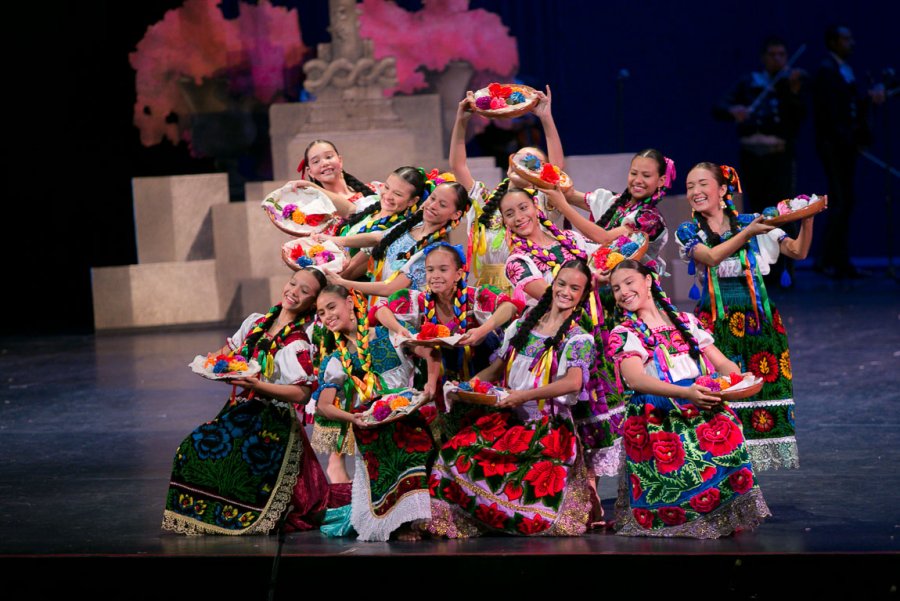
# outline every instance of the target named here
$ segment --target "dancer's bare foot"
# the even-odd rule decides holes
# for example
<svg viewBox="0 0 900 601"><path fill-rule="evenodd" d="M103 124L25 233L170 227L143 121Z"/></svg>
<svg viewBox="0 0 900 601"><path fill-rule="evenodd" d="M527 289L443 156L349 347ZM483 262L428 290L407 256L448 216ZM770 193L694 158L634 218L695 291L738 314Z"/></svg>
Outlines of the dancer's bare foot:
<svg viewBox="0 0 900 601"><path fill-rule="evenodd" d="M331 453L329 457L326 472L329 481L333 484L349 483L351 480L344 464L344 456L337 453Z"/></svg>

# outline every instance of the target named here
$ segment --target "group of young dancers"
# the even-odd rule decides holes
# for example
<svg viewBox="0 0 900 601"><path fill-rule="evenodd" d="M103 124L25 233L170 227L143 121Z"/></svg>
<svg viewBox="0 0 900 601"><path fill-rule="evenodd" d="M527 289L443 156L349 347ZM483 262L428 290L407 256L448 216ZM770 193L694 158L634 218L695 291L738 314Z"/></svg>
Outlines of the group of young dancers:
<svg viewBox="0 0 900 601"><path fill-rule="evenodd" d="M380 182L363 183L346 172L336 146L325 140L312 141L304 154L296 187L316 187L332 199L343 224L321 238L345 247L349 258L340 274L305 266L290 277L279 303L263 314L251 314L221 350L259 361L261 376L235 382L242 390L212 421L198 427L178 446L162 526L183 533L270 533L283 519L288 530L320 527L328 535L372 540L469 537L490 532L523 535L581 535L593 527L613 527L621 535L715 538L756 526L769 512L754 474L762 469L797 467L791 365L784 324L761 279L780 254L804 259L812 239L812 217L803 220L796 240L754 215L738 214L731 197L739 188L738 174L729 167L700 162L688 172L685 186L694 217L674 230L681 256L696 274L703 293L695 313L679 312L665 292L666 266L659 256L670 235L657 206L675 179L674 163L653 148L638 153L631 162L625 192L534 190L513 171L494 190L474 180L466 164L465 133L472 106L470 95L460 103L449 151L450 172L440 175L402 166ZM374 426L360 416L384 393L409 388L424 392L431 400L403 418ZM696 381L701 375L752 372L765 382L758 396L729 404ZM638 230L651 241L641 261L626 259L609 271L599 271L590 259L594 250ZM549 155L534 147L519 150L560 166L564 161L547 89L534 111L544 127ZM454 392L457 384L477 378L509 391L495 406L463 403ZM403 344L430 322L463 336L454 348L437 349ZM596 486L597 476L620 476L616 516L604 520ZM313 450L330 454L326 479ZM452 245L448 236L464 228L466 244ZM343 465L348 455L355 461L352 483ZM315 416L311 440L303 425Z"/></svg>

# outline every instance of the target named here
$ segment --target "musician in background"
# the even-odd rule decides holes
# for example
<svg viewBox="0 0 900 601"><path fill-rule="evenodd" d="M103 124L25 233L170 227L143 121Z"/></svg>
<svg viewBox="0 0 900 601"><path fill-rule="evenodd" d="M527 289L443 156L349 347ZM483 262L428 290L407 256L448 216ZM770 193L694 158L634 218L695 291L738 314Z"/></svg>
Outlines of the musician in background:
<svg viewBox="0 0 900 601"><path fill-rule="evenodd" d="M828 179L829 211L822 250L815 268L832 278L858 278L862 275L850 262L849 243L850 219L855 201L854 184L858 151L871 143L871 132L867 122L869 104L882 104L885 99L884 85L877 85L867 91L847 62L855 43L849 28L837 25L829 27L824 35L828 54L816 73L813 82L814 116L816 148Z"/></svg>
<svg viewBox="0 0 900 601"><path fill-rule="evenodd" d="M801 123L807 112L803 86L807 73L789 66L786 42L779 37L771 36L763 41L761 56L763 70L752 72L741 78L713 110L713 115L720 120L735 121L740 144L740 169L745 212L761 212L766 206L774 206L777 202L794 196L796 179L795 168L796 141ZM790 286L790 277L783 277L784 270L793 271L793 261L781 258L768 277L775 281L767 282L771 288L779 280L784 288Z"/></svg>

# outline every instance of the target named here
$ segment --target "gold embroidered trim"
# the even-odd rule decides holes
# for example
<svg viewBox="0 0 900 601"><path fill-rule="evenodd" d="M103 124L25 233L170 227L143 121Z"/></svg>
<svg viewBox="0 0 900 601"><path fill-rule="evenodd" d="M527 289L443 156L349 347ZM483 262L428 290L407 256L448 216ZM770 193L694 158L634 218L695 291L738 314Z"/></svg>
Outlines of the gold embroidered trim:
<svg viewBox="0 0 900 601"><path fill-rule="evenodd" d="M328 454L337 452L346 455L351 455L355 454L355 443L353 435L348 426L348 431L345 437L342 449L338 450L337 445L341 431L340 427L323 426L318 423L314 423L310 443L312 447L317 453Z"/></svg>

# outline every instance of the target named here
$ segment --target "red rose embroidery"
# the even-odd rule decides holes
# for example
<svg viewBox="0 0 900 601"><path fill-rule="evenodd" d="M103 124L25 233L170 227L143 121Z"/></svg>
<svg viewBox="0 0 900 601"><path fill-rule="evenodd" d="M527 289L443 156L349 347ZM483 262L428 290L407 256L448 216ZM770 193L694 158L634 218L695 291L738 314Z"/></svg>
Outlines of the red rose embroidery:
<svg viewBox="0 0 900 601"><path fill-rule="evenodd" d="M778 376L778 362L776 357L771 353L767 351L762 351L753 355L750 360L749 365L750 371L755 375L762 378L766 383L771 383L777 380Z"/></svg>
<svg viewBox="0 0 900 601"><path fill-rule="evenodd" d="M673 526L679 525L684 523L687 521L685 511L679 507L663 507L658 510L659 517L666 525Z"/></svg>
<svg viewBox="0 0 900 601"><path fill-rule="evenodd" d="M632 461L638 462L650 460L653 456L645 419L639 416L632 416L625 421L622 427L622 433L625 449L628 456Z"/></svg>
<svg viewBox="0 0 900 601"><path fill-rule="evenodd" d="M370 481L374 481L378 479L379 473L379 461L376 455L370 451L366 451L363 455Z"/></svg>
<svg viewBox="0 0 900 601"><path fill-rule="evenodd" d="M445 449L451 448L456 450L470 446L476 441L477 435L472 428L464 428L451 438L443 447Z"/></svg>
<svg viewBox="0 0 900 601"><path fill-rule="evenodd" d="M747 468L742 468L741 470L729 476L729 484L734 491L739 494L743 494L751 490L754 484L754 480L753 473Z"/></svg>
<svg viewBox="0 0 900 601"><path fill-rule="evenodd" d="M431 424L437 415L437 408L433 405L429 404L420 408L419 413L425 420L426 424Z"/></svg>
<svg viewBox="0 0 900 601"><path fill-rule="evenodd" d="M648 423L656 425L661 425L665 417L664 411L651 405L648 404L644 406L645 419Z"/></svg>
<svg viewBox="0 0 900 601"><path fill-rule="evenodd" d="M525 518L518 524L517 529L522 533L527 535L539 533L549 528L551 524L549 521L545 520L539 515L535 514L533 518Z"/></svg>
<svg viewBox="0 0 900 601"><path fill-rule="evenodd" d="M743 436L739 427L733 422L721 414L717 414L709 421L698 426L695 430L698 438L699 447L715 456L727 455L739 446L743 440Z"/></svg>
<svg viewBox="0 0 900 601"><path fill-rule="evenodd" d="M518 500L522 496L523 492L523 488L520 486L512 482L508 482L504 488L504 493L509 500L512 501Z"/></svg>
<svg viewBox="0 0 900 601"><path fill-rule="evenodd" d="M502 476L508 473L515 471L517 465L514 460L507 456L496 453L490 450L482 450L474 457L483 471L485 477L498 476Z"/></svg>
<svg viewBox="0 0 900 601"><path fill-rule="evenodd" d="M432 447L432 441L428 432L419 427L411 427L402 422L397 422L393 436L394 441L398 447L409 453L422 452L428 452Z"/></svg>
<svg viewBox="0 0 900 601"><path fill-rule="evenodd" d="M546 496L554 495L560 492L565 486L566 470L562 467L554 464L550 461L542 461L535 464L523 479L531 484L535 491L535 496L539 498Z"/></svg>
<svg viewBox="0 0 900 601"><path fill-rule="evenodd" d="M715 488L711 488L696 495L690 499L689 503L693 509L700 513L708 513L720 505L720 491Z"/></svg>
<svg viewBox="0 0 900 601"><path fill-rule="evenodd" d="M650 435L653 455L656 461L658 472L665 473L676 471L684 464L685 454L683 446L678 435L671 432L655 432Z"/></svg>
<svg viewBox="0 0 900 601"><path fill-rule="evenodd" d="M691 403L684 405L680 405L681 410L683 418L688 419L692 419L698 417L700 413L697 407Z"/></svg>
<svg viewBox="0 0 900 601"><path fill-rule="evenodd" d="M516 425L511 428L493 444L492 449L500 452L521 453L527 450L534 435L534 431L525 429L524 427Z"/></svg>
<svg viewBox="0 0 900 601"><path fill-rule="evenodd" d="M455 466L459 474L466 473L470 469L472 464L470 460L464 455L460 455L455 462Z"/></svg>
<svg viewBox="0 0 900 601"><path fill-rule="evenodd" d="M575 451L575 438L568 428L562 426L540 439L540 443L544 447L540 453L545 456L565 462L570 460L573 456Z"/></svg>
<svg viewBox="0 0 900 601"><path fill-rule="evenodd" d="M493 441L502 435L506 429L506 418L505 414L497 412L481 417L475 422L475 426L479 429L482 438L489 442Z"/></svg>
<svg viewBox="0 0 900 601"><path fill-rule="evenodd" d="M717 471L716 467L711 466L707 466L701 473L701 479L705 482L710 480L716 475Z"/></svg>
<svg viewBox="0 0 900 601"><path fill-rule="evenodd" d="M635 500L639 498L643 492L640 480L638 476L634 474L630 474L630 480L632 500Z"/></svg>
<svg viewBox="0 0 900 601"><path fill-rule="evenodd" d="M469 505L471 498L462 488L457 482L451 482L443 488L443 495L446 500L463 508L465 508Z"/></svg>
<svg viewBox="0 0 900 601"><path fill-rule="evenodd" d="M475 510L475 517L488 526L497 529L502 529L506 526L507 516L503 511L499 509L495 502L489 506L482 504L478 504Z"/></svg>
<svg viewBox="0 0 900 601"><path fill-rule="evenodd" d="M354 428L353 432L358 442L362 445L369 445L376 441L379 437L379 431L376 429L370 429Z"/></svg>
<svg viewBox="0 0 900 601"><path fill-rule="evenodd" d="M710 312L704 311L700 311L697 315L700 324L706 332L712 333L712 317Z"/></svg>
<svg viewBox="0 0 900 601"><path fill-rule="evenodd" d="M653 513L647 509L639 508L632 509L633 516L640 526L646 529L651 529L653 525L654 517Z"/></svg>
<svg viewBox="0 0 900 601"><path fill-rule="evenodd" d="M432 473L430 477L429 482L429 493L431 497L435 497L437 492L437 488L440 482L440 477L436 474Z"/></svg>

